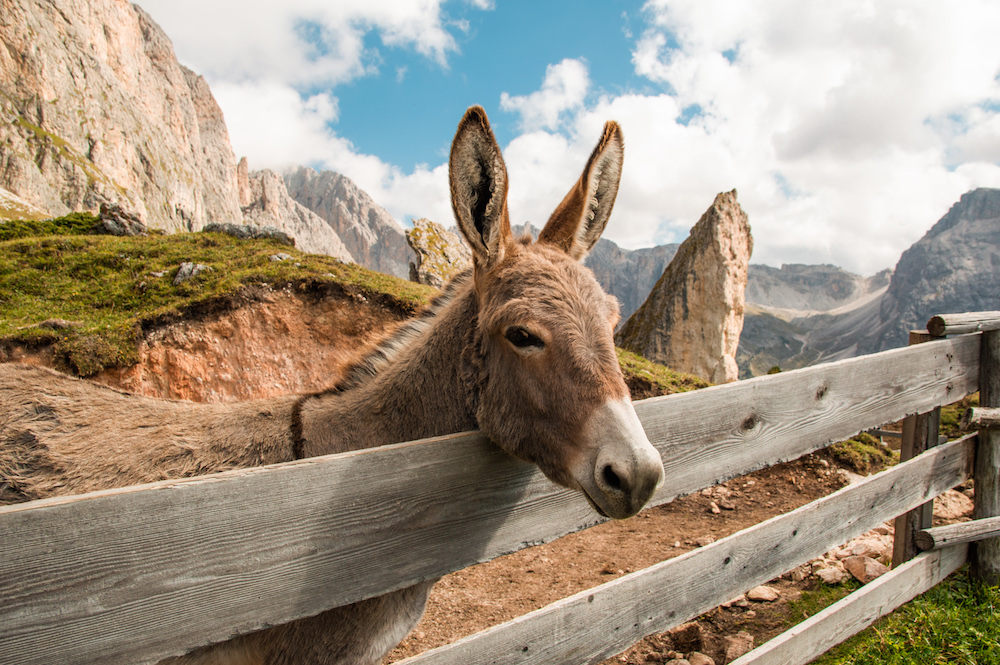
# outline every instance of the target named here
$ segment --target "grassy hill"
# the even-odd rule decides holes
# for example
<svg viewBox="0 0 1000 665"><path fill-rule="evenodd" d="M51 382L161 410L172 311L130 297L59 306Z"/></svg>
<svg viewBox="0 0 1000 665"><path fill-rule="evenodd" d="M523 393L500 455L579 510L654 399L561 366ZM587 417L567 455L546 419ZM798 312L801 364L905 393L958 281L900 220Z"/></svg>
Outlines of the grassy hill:
<svg viewBox="0 0 1000 665"><path fill-rule="evenodd" d="M82 376L91 376L108 367L127 367L137 362L137 342L150 331L178 320L233 309L254 298L259 288L291 285L299 289L322 289L356 295L408 315L426 304L437 290L324 256L307 254L268 239L238 239L218 233L189 233L124 237L92 234L97 218L83 212L51 220L19 220L0 224L0 348L18 344L33 347L50 346L60 366ZM677 373L623 351L620 357L630 383L641 389L643 396L683 391L708 385L693 376ZM186 261L208 267L189 280L174 285L179 266ZM280 253L291 257L285 260L271 259Z"/></svg>

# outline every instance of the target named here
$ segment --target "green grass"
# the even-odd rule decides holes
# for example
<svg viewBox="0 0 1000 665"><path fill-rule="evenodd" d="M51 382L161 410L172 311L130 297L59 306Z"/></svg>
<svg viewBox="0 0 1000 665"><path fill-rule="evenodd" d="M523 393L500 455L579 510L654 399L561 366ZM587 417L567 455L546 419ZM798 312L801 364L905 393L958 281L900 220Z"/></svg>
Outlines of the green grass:
<svg viewBox="0 0 1000 665"><path fill-rule="evenodd" d="M869 434L863 432L848 440L831 445L828 449L831 455L840 462L852 468L855 472L865 475L877 472L898 462L898 453L893 452L876 438Z"/></svg>
<svg viewBox="0 0 1000 665"><path fill-rule="evenodd" d="M387 301L405 311L413 312L430 299L433 289L322 256L306 254L269 240L238 240L222 234L193 233L124 238L82 235L94 220L72 215L66 218L36 222L24 221L0 224L14 239L0 240L0 341L17 342L31 346L52 345L57 360L82 377L93 375L107 367L128 366L137 362L137 343L144 330L204 307L224 306L251 285L300 285L323 282L339 284L343 289ZM200 263L212 268L174 287L173 279L182 261ZM71 329L54 330L37 325L52 318L75 322ZM269 257L282 251L294 259L275 263Z"/></svg>
<svg viewBox="0 0 1000 665"><path fill-rule="evenodd" d="M935 665L940 664L983 665L1000 665L1000 589L982 585L969 578L967 571L961 570L924 594L814 661L815 665Z"/></svg>
<svg viewBox="0 0 1000 665"><path fill-rule="evenodd" d="M672 370L664 366L648 360L642 356L623 349L617 348L619 362L625 374L640 377L667 394L690 391L709 386L711 384L696 376Z"/></svg>
<svg viewBox="0 0 1000 665"><path fill-rule="evenodd" d="M138 343L147 330L202 310L229 306L247 288L263 284L274 286L332 283L348 291L379 299L404 312L414 312L429 301L436 290L325 256L306 254L269 240L238 240L226 235L210 233L155 234L143 237L118 237L89 235L98 218L86 213L76 213L55 219L0 222L0 344L17 343L35 347L51 346L57 360L64 368L82 376L91 376L109 367L126 367L138 362ZM709 385L693 376L677 372L620 349L619 358L626 374L638 376L665 393L681 392ZM200 263L212 268L175 287L172 282L182 261ZM75 323L71 328L54 329L38 325L53 318ZM294 256L290 261L272 262L269 257L280 252Z"/></svg>

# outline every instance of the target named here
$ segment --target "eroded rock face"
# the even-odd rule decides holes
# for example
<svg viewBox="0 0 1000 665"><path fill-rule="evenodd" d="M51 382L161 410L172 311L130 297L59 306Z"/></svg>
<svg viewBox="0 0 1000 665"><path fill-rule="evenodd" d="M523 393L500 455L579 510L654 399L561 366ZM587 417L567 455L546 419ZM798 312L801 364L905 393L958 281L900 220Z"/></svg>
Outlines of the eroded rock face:
<svg viewBox="0 0 1000 665"><path fill-rule="evenodd" d="M360 265L405 279L409 278L409 262L415 259L400 225L387 211L375 203L369 195L348 178L332 171L318 172L310 168L301 167L284 175L288 195L324 220L340 238L356 262Z"/></svg>
<svg viewBox="0 0 1000 665"><path fill-rule="evenodd" d="M629 319L615 337L618 345L677 370L692 373L714 383L722 383L737 380L738 372L735 356L742 327L749 260L753 243L747 216L738 204L735 190L719 194L710 208L693 228L688 239L684 241L645 302Z"/></svg>
<svg viewBox="0 0 1000 665"><path fill-rule="evenodd" d="M263 228L272 227L294 238L296 247L304 252L330 255L352 263L354 258L334 229L322 219L290 197L282 177L269 169L246 174L245 182L242 169L245 162L241 161L240 196L251 202L242 208L244 224Z"/></svg>
<svg viewBox="0 0 1000 665"><path fill-rule="evenodd" d="M406 231L406 239L416 256L415 261L410 262L410 280L419 283L441 288L457 274L473 265L471 251L459 236L449 231L439 224L427 219L419 219L413 221L413 228Z"/></svg>
<svg viewBox="0 0 1000 665"><path fill-rule="evenodd" d="M236 163L222 114L203 79L178 63L169 39L142 9L124 0L92 0L85 3L66 1L0 0L0 147L0 187L51 216L82 210L97 212L101 203L116 203L133 212L148 226L170 231L197 230L209 222L234 222L240 219L235 173Z"/></svg>

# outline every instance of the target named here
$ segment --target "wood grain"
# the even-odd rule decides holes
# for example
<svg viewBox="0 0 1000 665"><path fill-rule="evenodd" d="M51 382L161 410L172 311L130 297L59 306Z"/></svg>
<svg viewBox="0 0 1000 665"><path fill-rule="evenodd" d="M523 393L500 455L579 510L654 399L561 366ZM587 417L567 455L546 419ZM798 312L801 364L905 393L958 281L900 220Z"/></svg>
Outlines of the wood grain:
<svg viewBox="0 0 1000 665"><path fill-rule="evenodd" d="M506 457L476 432L205 477L0 507L0 663L151 663L184 650L393 590L591 526L600 520L580 496L551 484L533 467ZM667 480L653 502L660 503L764 466L795 458L861 431L961 398L978 387L979 336L967 336L637 403L635 407L650 439L663 455Z"/></svg>
<svg viewBox="0 0 1000 665"><path fill-rule="evenodd" d="M960 423L960 428L964 430L1000 428L1000 408L996 407L969 407L964 414Z"/></svg>
<svg viewBox="0 0 1000 665"><path fill-rule="evenodd" d="M940 417L941 411L940 406L929 412L910 416L904 419L900 452L900 461L906 461L937 445L940 428ZM932 526L933 514L933 501L897 517L894 524L894 536L892 562L892 567L896 567L916 556L919 551L915 542L916 532ZM934 340L935 336L926 331L911 331L909 335L909 345L926 343Z"/></svg>
<svg viewBox="0 0 1000 665"><path fill-rule="evenodd" d="M991 517L932 528L918 532L916 540L918 546L923 551L936 550L953 545L978 541L984 538L1000 536L1000 517Z"/></svg>
<svg viewBox="0 0 1000 665"><path fill-rule="evenodd" d="M771 519L701 548L562 600L501 625L403 661L398 665L464 665L468 663L488 663L492 665L550 665L596 663L621 651L646 636L676 626L798 565L941 493L970 475L973 451L972 436L945 445L786 514Z"/></svg>
<svg viewBox="0 0 1000 665"><path fill-rule="evenodd" d="M1000 329L1000 312L996 311L950 314L932 317L927 324L927 329L932 335L939 336L972 333Z"/></svg>
<svg viewBox="0 0 1000 665"><path fill-rule="evenodd" d="M944 550L919 555L764 644L734 661L729 665L803 665L912 599L936 585L967 561L967 545L957 545Z"/></svg>
<svg viewBox="0 0 1000 665"><path fill-rule="evenodd" d="M979 429L975 474L975 502L973 518L980 519L1000 516L1000 430L992 428ZM989 408L1000 407L1000 329L983 333L980 363L980 405ZM972 571L974 576L990 585L1000 584L1000 538L989 538L976 542L972 549Z"/></svg>

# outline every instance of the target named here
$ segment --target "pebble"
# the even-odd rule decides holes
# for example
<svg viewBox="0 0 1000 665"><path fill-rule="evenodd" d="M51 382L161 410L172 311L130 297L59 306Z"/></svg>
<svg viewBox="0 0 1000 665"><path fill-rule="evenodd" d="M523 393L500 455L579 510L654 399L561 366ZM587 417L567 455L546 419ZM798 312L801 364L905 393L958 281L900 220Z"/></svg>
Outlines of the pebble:
<svg viewBox="0 0 1000 665"><path fill-rule="evenodd" d="M694 652L689 654L687 659L691 665L715 665L715 661L710 657L699 652Z"/></svg>
<svg viewBox="0 0 1000 665"><path fill-rule="evenodd" d="M721 510L718 504L714 501L712 501L709 505L710 512L713 514L720 514Z"/></svg>

